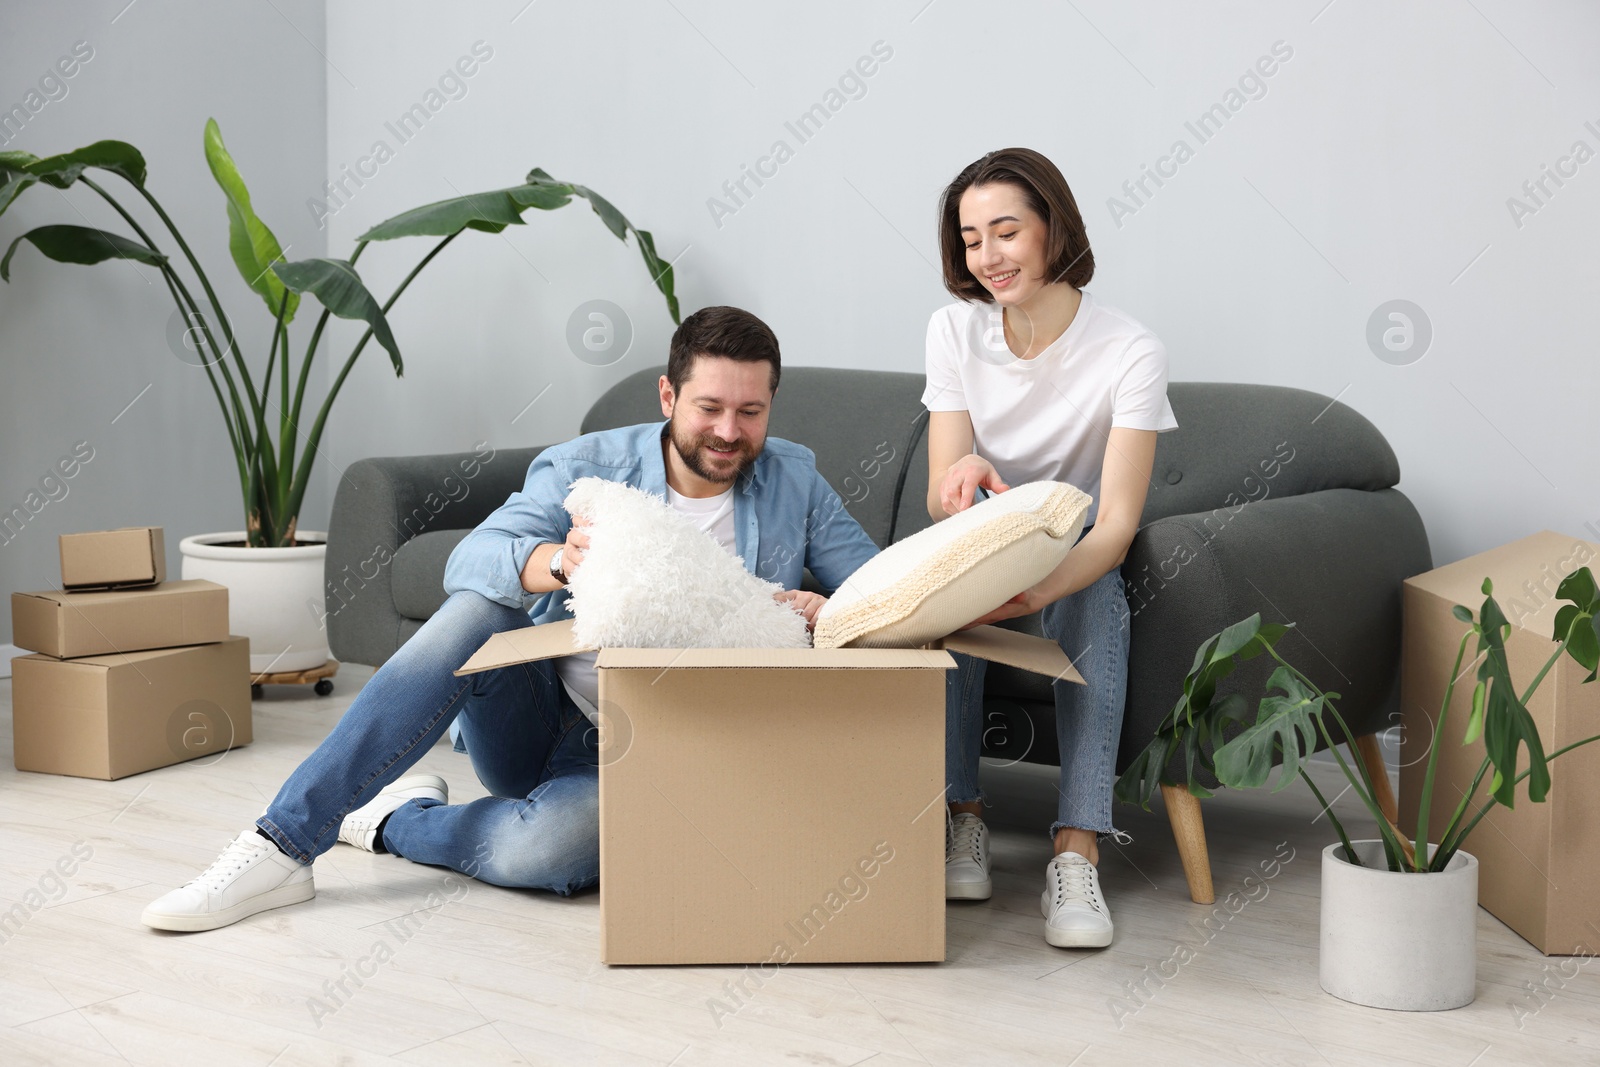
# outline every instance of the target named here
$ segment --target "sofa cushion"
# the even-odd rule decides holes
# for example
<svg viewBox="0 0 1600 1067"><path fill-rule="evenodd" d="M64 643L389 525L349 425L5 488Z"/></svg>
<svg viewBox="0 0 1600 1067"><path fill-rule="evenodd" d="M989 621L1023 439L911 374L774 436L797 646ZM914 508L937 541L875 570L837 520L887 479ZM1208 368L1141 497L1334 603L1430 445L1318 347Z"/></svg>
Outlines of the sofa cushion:
<svg viewBox="0 0 1600 1067"><path fill-rule="evenodd" d="M886 549L856 571L833 596L817 618L815 640L817 647L917 647L953 632L1043 579L1060 564L1077 540L1091 502L1089 495L1066 483L1035 481L995 495Z"/></svg>
<svg viewBox="0 0 1600 1067"><path fill-rule="evenodd" d="M588 521L590 545L572 578L570 589L574 642L586 647L727 648L804 648L809 644L804 617L772 598L782 587L755 577L712 537L656 496L617 482L588 476L575 482L563 505L575 518Z"/></svg>
<svg viewBox="0 0 1600 1067"><path fill-rule="evenodd" d="M395 610L403 617L420 620L429 619L447 599L442 582L446 563L452 551L472 530L466 529L427 532L411 538L398 547L389 563L391 570L391 593ZM381 555L373 562L382 565ZM337 580L330 575L330 581L337 584Z"/></svg>

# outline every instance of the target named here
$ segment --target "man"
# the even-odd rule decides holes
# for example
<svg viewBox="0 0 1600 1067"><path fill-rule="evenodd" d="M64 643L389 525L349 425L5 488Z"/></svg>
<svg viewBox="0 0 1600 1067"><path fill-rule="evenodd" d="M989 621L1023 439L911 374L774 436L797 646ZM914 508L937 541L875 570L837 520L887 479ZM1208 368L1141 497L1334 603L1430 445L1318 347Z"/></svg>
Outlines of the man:
<svg viewBox="0 0 1600 1067"><path fill-rule="evenodd" d="M569 617L565 586L582 562L587 539L560 505L572 481L596 475L661 495L760 575L787 590L778 595L813 622L824 598L799 590L803 567L831 591L878 550L817 471L810 449L765 435L780 372L779 347L771 330L752 314L732 307L711 307L686 318L672 338L667 373L658 383L664 422L589 434L543 451L530 466L525 485L456 547L445 568L446 604L369 680L330 735L292 775L254 826L238 836L200 877L150 903L141 920L156 929L195 931L225 926L255 913L313 897L312 862L337 841L449 868L498 885L543 888L565 895L598 882L597 732L591 724L597 688L592 656L523 664L459 678L452 673L494 633ZM443 736L453 721L489 797L449 806L444 780L430 774L399 778Z"/></svg>

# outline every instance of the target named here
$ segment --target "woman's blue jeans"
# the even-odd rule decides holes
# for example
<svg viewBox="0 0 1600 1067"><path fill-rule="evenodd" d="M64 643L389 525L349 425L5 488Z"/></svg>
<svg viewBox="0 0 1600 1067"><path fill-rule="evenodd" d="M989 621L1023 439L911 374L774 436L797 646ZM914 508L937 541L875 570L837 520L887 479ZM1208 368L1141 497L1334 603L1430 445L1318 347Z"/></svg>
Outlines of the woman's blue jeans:
<svg viewBox="0 0 1600 1067"><path fill-rule="evenodd" d="M459 805L412 799L395 811L384 826L383 844L391 852L422 863L444 866L497 885L548 889L564 895L599 882L597 730L571 700L549 660L459 677L452 675L492 634L532 625L527 613L466 591L455 593L367 682L331 733L291 776L256 825L292 857L307 866L336 842L341 821L414 765L443 736L457 715L474 770L492 796Z"/></svg>
<svg viewBox="0 0 1600 1067"><path fill-rule="evenodd" d="M1126 697L1130 615L1120 568L1114 568L1091 585L1044 608L1041 627L1047 637L1057 642L1085 679L1086 686L1058 679L1053 684L1060 767L1058 811L1050 833L1066 827L1113 834L1111 809L1116 757ZM946 755L949 802L967 802L984 799L978 784L979 758L984 728L983 694L986 662L963 654L953 654L959 667L947 673Z"/></svg>

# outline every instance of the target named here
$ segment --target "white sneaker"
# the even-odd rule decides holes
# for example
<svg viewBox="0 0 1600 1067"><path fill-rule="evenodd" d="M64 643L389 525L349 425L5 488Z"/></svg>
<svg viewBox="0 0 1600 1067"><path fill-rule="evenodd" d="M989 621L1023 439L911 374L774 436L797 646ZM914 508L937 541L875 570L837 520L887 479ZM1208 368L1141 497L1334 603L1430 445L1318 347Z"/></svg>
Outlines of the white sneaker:
<svg viewBox="0 0 1600 1067"><path fill-rule="evenodd" d="M419 774L404 777L386 787L371 801L347 814L341 824L337 840L374 853L379 827L387 817L409 800L423 798L447 802L447 783L437 775Z"/></svg>
<svg viewBox="0 0 1600 1067"><path fill-rule="evenodd" d="M1086 857L1070 851L1057 854L1047 868L1047 888L1040 899L1045 920L1045 940L1052 946L1068 948L1093 948L1110 946L1113 936L1113 923L1100 888L1097 869Z"/></svg>
<svg viewBox="0 0 1600 1067"><path fill-rule="evenodd" d="M154 929L187 932L210 930L231 924L256 913L309 900L315 895L311 866L300 865L252 828L241 833L199 877L147 905L140 920Z"/></svg>
<svg viewBox="0 0 1600 1067"><path fill-rule="evenodd" d="M989 832L980 817L970 813L960 813L947 817L947 827L945 881L947 899L988 900L992 894L992 883L988 842Z"/></svg>

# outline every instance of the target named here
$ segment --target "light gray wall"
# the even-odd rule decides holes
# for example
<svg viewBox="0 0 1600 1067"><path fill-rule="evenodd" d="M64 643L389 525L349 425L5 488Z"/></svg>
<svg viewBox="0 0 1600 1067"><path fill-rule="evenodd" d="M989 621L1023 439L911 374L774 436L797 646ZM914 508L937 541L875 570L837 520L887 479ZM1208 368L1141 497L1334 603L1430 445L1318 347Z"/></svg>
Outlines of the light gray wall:
<svg viewBox="0 0 1600 1067"><path fill-rule="evenodd" d="M181 7L142 0L114 25L37 6L9 16L0 56L8 102L71 41L90 36L99 52L67 97L34 120L49 149L115 134L145 145L223 278L221 210L196 151L203 116L216 112L269 220L299 253L343 255L368 225L423 202L514 183L533 165L605 193L675 260L684 309L732 302L768 318L790 363L919 371L926 316L947 300L934 267L936 194L960 167L990 148L1022 143L1047 153L1067 174L1087 219L1099 266L1093 291L1153 327L1168 345L1174 379L1271 382L1337 395L1373 420L1393 443L1441 563L1546 527L1600 539L1600 476L1585 446L1600 380L1591 317L1600 271L1591 243L1600 217L1600 160L1589 161L1519 221L1507 201L1580 142L1600 150L1599 12L1580 2L1148 4L819 3L777 6L686 0L562 5L339 2L328 6L323 41L318 3L277 4L310 43L269 7ZM393 314L408 372L397 381L376 348L357 363L330 423L328 480L359 457L545 443L571 436L592 399L633 369L663 360L672 326L637 257L579 203L498 235L466 234L424 273ZM10 588L42 585L59 530L157 520L175 534L235 524L236 507L210 395L164 352L162 308L114 272L33 264L0 298L6 371L3 499L14 499L77 438L108 441L66 499L0 556ZM570 316L594 298L622 306L635 331L631 351L608 368L580 362L565 340ZM1434 330L1427 354L1406 366L1381 361L1367 343L1368 318L1394 298L1419 304ZM1281 40L1294 52L1206 144L1186 129ZM804 145L787 128L881 40L894 52ZM707 202L783 139L794 155L732 214L715 220ZM308 202L382 140L392 153L320 229ZM420 240L371 248L359 266L382 297L429 246ZM1182 138L1195 154L1139 204L1121 191ZM453 95L426 95L478 40L494 52ZM439 103L404 145L387 127L414 104ZM158 384L113 427L107 420L152 378ZM326 520L326 495L307 508L306 524ZM74 270L72 300L47 291ZM340 329L329 352L348 351L354 332ZM1136 209L1116 221L1110 197Z"/></svg>
<svg viewBox="0 0 1600 1067"><path fill-rule="evenodd" d="M602 190L675 258L685 310L719 302L745 306L769 319L791 363L919 371L927 315L948 300L934 268L936 194L960 167L989 149L1018 143L1042 150L1063 168L1086 216L1098 263L1093 291L1153 327L1169 348L1173 379L1275 382L1337 396L1373 420L1392 443L1441 563L1547 527L1600 539L1600 490L1590 426L1600 385L1592 314L1600 269L1592 244L1600 217L1600 159L1587 163L1519 226L1506 202L1580 140L1600 151L1600 10L1582 3L1386 3L1314 0L1294 4L930 3L766 5L690 0L561 5L510 0L440 15L432 4L340 3L329 9L329 57L359 88L329 77L329 166L355 161L477 39L494 55L330 222L330 248L343 251L366 225L419 202L514 182L532 165ZM583 207L571 207L501 236L467 235L431 268L395 315L410 367L400 382L375 358L358 367L342 400L331 451L339 465L363 456L549 442L573 435L589 402L630 370L662 360L672 327L631 249L621 249ZM594 297L625 307L636 331L632 352L608 369L578 362L564 339L572 310ZM1417 303L1432 323L1432 346L1409 366L1381 362L1367 342L1368 317L1393 298ZM784 129L879 40L894 54L807 144ZM1281 40L1293 53L1205 144L1186 129ZM715 222L706 202L782 138L795 153L735 214ZM1195 154L1139 205L1121 191L1182 138ZM371 276L392 279L419 246L373 250ZM1136 209L1114 222L1110 197Z"/></svg>
<svg viewBox="0 0 1600 1067"><path fill-rule="evenodd" d="M248 353L260 368L273 324L263 305L244 285L228 256L224 201L203 160L202 133L207 117L214 117L252 192L255 207L295 258L324 255L324 236L302 213L303 194L325 171L325 30L322 0L285 0L248 5L116 0L70 5L7 2L0 18L0 109L28 103L27 95L80 40L94 53L69 80L45 85L52 95L0 149L51 155L104 139L128 140L145 154L151 190L171 214L215 284ZM169 573L178 574L177 540L189 534L241 528L243 507L236 470L218 408L202 371L174 356L166 336L173 305L155 270L119 262L87 267L53 263L25 244L12 262L12 282L0 288L0 505L21 505L30 491L56 494L0 551L0 584L6 591L43 589L59 582L59 533L147 523L166 527ZM0 240L6 244L35 226L58 223L91 224L133 236L127 226L86 187L62 192L35 185L0 220ZM91 172L168 251L178 251L131 187L104 172ZM330 504L325 470L310 492L302 526L324 529ZM39 484L79 441L94 455L69 481ZM10 640L8 610L0 618L0 645Z"/></svg>

